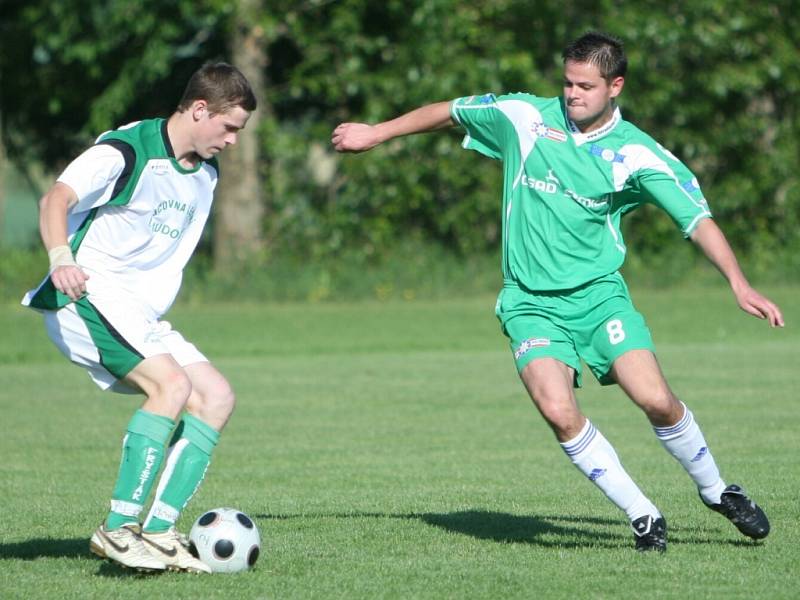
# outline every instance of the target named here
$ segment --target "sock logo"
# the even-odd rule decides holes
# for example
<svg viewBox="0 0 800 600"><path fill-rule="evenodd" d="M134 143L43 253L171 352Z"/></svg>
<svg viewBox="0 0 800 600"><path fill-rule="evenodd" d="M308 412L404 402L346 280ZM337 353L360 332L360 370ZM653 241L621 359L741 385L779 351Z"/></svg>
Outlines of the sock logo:
<svg viewBox="0 0 800 600"><path fill-rule="evenodd" d="M153 466L156 460L157 454L156 448L148 447L145 459L145 465L139 477L139 484L132 494L132 500L140 500L143 494L145 483L150 479Z"/></svg>
<svg viewBox="0 0 800 600"><path fill-rule="evenodd" d="M708 452L708 450L706 446L702 446L704 447L701 447L697 454L691 460L692 463L700 461Z"/></svg>
<svg viewBox="0 0 800 600"><path fill-rule="evenodd" d="M604 475L607 471L606 469L598 468L594 468L588 476L590 480L594 482L595 481Z"/></svg>

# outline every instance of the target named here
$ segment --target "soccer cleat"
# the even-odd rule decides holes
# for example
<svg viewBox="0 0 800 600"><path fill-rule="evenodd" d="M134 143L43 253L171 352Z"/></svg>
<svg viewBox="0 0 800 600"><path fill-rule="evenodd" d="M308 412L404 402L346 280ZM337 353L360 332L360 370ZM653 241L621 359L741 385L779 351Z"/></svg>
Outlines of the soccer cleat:
<svg viewBox="0 0 800 600"><path fill-rule="evenodd" d="M631 522L631 526L634 532L635 546L637 551L655 551L662 552L666 551L666 522L663 517L655 518L650 515L646 515Z"/></svg>
<svg viewBox="0 0 800 600"><path fill-rule="evenodd" d="M740 486L733 484L726 487L721 496L720 504L705 504L711 509L727 517L737 528L743 534L753 539L763 539L769 534L770 528L768 518L760 507L752 500L746 494Z"/></svg>
<svg viewBox="0 0 800 600"><path fill-rule="evenodd" d="M90 540L90 550L99 557L109 559L123 566L144 572L162 572L168 567L165 563L154 556L145 546L140 535L138 524L128 524L116 529L107 530L105 524L101 524L93 534Z"/></svg>
<svg viewBox="0 0 800 600"><path fill-rule="evenodd" d="M165 563L168 570L177 571L184 571L192 573L212 573L210 567L200 560L192 555L184 544L181 535L174 526L165 532L150 533L142 532L141 536L151 554Z"/></svg>

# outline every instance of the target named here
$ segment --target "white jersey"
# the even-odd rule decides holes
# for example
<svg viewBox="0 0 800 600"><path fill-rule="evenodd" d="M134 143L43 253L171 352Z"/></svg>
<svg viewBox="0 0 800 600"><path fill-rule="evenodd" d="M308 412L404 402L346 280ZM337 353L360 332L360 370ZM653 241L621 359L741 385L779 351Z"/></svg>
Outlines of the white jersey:
<svg viewBox="0 0 800 600"><path fill-rule="evenodd" d="M175 158L168 138L164 118L134 123L102 135L95 145L76 158L57 179L75 191L79 201L68 212L68 240L78 265L90 276L86 283L88 296L117 297L121 295L140 304L145 313L157 319L169 309L180 288L183 270L196 247L209 214L218 177L216 161L200 162L194 170L182 167ZM56 291L48 275L37 289L28 291L22 303L38 309L55 310L69 303L69 298Z"/></svg>

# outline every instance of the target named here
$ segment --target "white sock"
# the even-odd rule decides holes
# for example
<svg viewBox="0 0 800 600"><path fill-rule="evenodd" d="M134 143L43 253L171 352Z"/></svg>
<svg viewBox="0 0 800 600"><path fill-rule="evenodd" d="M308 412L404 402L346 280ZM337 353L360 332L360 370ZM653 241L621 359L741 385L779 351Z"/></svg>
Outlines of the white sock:
<svg viewBox="0 0 800 600"><path fill-rule="evenodd" d="M678 423L667 427L654 427L654 431L664 447L678 460L698 487L701 496L708 504L718 504L722 493L726 487L700 429L696 423L692 413L684 404L684 415Z"/></svg>
<svg viewBox="0 0 800 600"><path fill-rule="evenodd" d="M577 468L602 490L613 503L626 513L631 522L645 515L652 515L655 519L661 516L659 511L637 486L623 468L614 449L602 434L588 421L576 437L561 444L563 450Z"/></svg>

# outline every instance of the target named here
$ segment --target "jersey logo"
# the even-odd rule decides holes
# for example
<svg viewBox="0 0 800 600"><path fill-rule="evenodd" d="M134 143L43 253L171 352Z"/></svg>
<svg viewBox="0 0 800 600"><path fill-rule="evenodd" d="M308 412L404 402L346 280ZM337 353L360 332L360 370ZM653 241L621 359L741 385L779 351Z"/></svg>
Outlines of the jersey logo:
<svg viewBox="0 0 800 600"><path fill-rule="evenodd" d="M615 163L624 163L625 157L624 155L618 153L611 149L602 147L596 144L592 144L590 147L591 154L599 157L608 162Z"/></svg>
<svg viewBox="0 0 800 600"><path fill-rule="evenodd" d="M165 159L153 159L148 162L148 168L156 175L164 175L168 174L172 170L172 166L170 161Z"/></svg>
<svg viewBox="0 0 800 600"><path fill-rule="evenodd" d="M160 202L153 211L148 222L148 226L152 232L165 235L175 240L181 237L186 228L190 226L195 220L196 206L177 200L170 199Z"/></svg>
<svg viewBox="0 0 800 600"><path fill-rule="evenodd" d="M691 180L683 183L681 186L684 190L690 193L700 189L699 183L696 177Z"/></svg>
<svg viewBox="0 0 800 600"><path fill-rule="evenodd" d="M531 126L531 131L536 138L543 137L554 141L563 142L567 142L567 136L565 132L551 127L549 127L540 121L535 121Z"/></svg>
<svg viewBox="0 0 800 600"><path fill-rule="evenodd" d="M520 179L520 184L541 193L556 194L561 190L564 195L588 209L602 209L606 207L608 203L609 195L605 195L602 199L594 199L581 196L571 189L563 188L561 182L555 175L552 169L548 169L548 174L545 179L538 179L529 176L523 173Z"/></svg>
<svg viewBox="0 0 800 600"><path fill-rule="evenodd" d="M560 180L555 176L552 169L548 169L548 176L547 174L546 180L554 183L555 185L560 186L561 184Z"/></svg>
<svg viewBox="0 0 800 600"><path fill-rule="evenodd" d="M548 176L547 180L542 180L527 176L524 173L521 178L521 184L537 191L549 194L553 194L557 193L560 183L560 182L557 178Z"/></svg>
<svg viewBox="0 0 800 600"><path fill-rule="evenodd" d="M514 357L518 360L522 356L535 347L544 347L550 345L550 338L530 338L523 341L515 352Z"/></svg>

